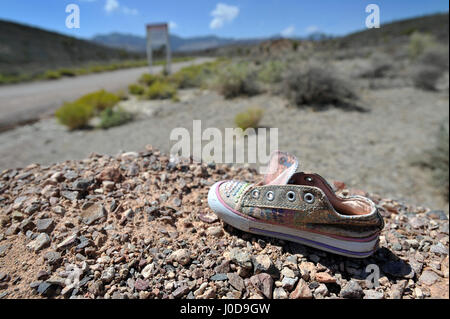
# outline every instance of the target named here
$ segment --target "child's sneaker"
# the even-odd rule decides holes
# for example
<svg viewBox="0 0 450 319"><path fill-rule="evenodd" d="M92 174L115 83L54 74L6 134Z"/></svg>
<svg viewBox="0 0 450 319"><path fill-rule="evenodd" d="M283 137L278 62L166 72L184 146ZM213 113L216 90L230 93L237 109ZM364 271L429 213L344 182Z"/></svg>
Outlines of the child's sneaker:
<svg viewBox="0 0 450 319"><path fill-rule="evenodd" d="M298 160L293 156L283 152L275 152L271 157L269 164L269 173L265 175L263 183L253 184L237 181L221 181L214 184L211 188L208 195L208 203L212 210L227 223L238 229L248 232L296 242L333 253L351 257L363 258L371 255L378 247L379 235L384 226L384 222L375 205L370 199L360 196L353 196L345 198L339 197L333 192L332 188L323 178L316 174L311 174L297 171L298 167Z"/></svg>

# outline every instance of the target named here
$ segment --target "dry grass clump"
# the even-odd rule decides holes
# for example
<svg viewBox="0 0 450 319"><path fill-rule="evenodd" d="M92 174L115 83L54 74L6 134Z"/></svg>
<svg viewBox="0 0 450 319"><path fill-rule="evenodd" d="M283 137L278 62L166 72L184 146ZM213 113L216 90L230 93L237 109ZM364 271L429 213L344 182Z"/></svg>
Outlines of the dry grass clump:
<svg viewBox="0 0 450 319"><path fill-rule="evenodd" d="M248 128L257 128L263 116L264 112L265 111L261 108L257 107L251 107L246 110L246 111L239 113L235 116L235 125L245 131Z"/></svg>

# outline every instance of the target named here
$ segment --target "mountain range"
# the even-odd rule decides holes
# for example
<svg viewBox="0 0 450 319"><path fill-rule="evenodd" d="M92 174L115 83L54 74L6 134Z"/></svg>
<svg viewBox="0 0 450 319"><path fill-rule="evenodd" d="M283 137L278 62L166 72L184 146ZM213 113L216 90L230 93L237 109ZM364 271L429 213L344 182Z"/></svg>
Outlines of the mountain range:
<svg viewBox="0 0 450 319"><path fill-rule="evenodd" d="M197 51L214 48L231 44L246 43L246 44L257 43L266 39L240 39L224 38L212 35L184 38L170 33L169 38L170 47L172 51L177 52ZM90 40L93 42L110 47L123 49L135 52L144 52L146 49L146 37L130 34L126 34L115 32L113 33L96 35Z"/></svg>

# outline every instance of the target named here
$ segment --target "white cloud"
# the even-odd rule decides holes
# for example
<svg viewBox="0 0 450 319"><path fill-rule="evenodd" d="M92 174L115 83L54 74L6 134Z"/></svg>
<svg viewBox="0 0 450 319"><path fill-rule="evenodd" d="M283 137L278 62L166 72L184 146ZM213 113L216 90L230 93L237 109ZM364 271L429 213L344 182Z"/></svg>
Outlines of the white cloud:
<svg viewBox="0 0 450 319"><path fill-rule="evenodd" d="M119 2L116 0L106 0L104 8L105 11L109 13L115 11L115 10L119 9Z"/></svg>
<svg viewBox="0 0 450 319"><path fill-rule="evenodd" d="M293 35L295 31L295 27L296 26L292 25L290 26L289 26L280 32L283 37L289 37Z"/></svg>
<svg viewBox="0 0 450 319"><path fill-rule="evenodd" d="M135 15L139 14L139 11L136 9L130 8L126 6L121 6L118 1L119 0L106 0L105 4L104 9L107 13L111 13L120 10L123 14L128 15ZM96 1L94 0L89 0L92 1Z"/></svg>
<svg viewBox="0 0 450 319"><path fill-rule="evenodd" d="M239 12L239 8L236 6L229 5L221 3L218 3L215 8L211 13L211 15L213 18L211 22L210 23L210 28L213 29L217 29L223 27L225 23L229 23L231 22L238 16Z"/></svg>
<svg viewBox="0 0 450 319"><path fill-rule="evenodd" d="M170 21L169 24L169 28L172 29L176 29L178 27L177 23L173 22L175 21Z"/></svg>
<svg viewBox="0 0 450 319"><path fill-rule="evenodd" d="M123 6L122 9L123 13L129 15L138 15L139 13L137 9L132 9L125 6Z"/></svg>
<svg viewBox="0 0 450 319"><path fill-rule="evenodd" d="M318 27L314 25L310 25L312 26L308 26L306 29L306 32L309 34L315 33L319 31L320 31L319 27Z"/></svg>

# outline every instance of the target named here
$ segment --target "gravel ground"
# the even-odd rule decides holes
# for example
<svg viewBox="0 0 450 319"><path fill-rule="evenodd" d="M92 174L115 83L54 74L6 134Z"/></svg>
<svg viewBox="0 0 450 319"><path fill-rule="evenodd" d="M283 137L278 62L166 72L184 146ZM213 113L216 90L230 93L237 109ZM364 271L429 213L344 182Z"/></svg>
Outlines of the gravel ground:
<svg viewBox="0 0 450 319"><path fill-rule="evenodd" d="M368 112L349 112L334 108L318 112L308 109L289 108L287 102L279 97L267 95L231 100L225 100L216 93L211 91L185 90L180 93L181 102L162 101L140 102L133 99L123 103L127 109L141 113L138 119L130 124L106 130L68 132L53 119L47 119L0 134L0 169L22 167L32 163L48 164L71 159L83 159L91 153L115 155L120 151L133 151L141 149L148 144L155 145L167 153L173 143L169 139L171 130L176 127L185 127L192 133L192 119L202 119L202 129L209 127L234 127L234 115L250 106L258 106L266 109L262 123L263 127L277 127L279 134L278 148L296 154L305 170L316 172L328 178L341 180L351 187L361 188L384 197L394 198L411 204L448 211L448 204L432 181L430 172L411 163L423 156L424 152L432 148L439 125L448 114L448 93L423 92L407 86L393 89L371 90L360 88L361 104Z"/></svg>
<svg viewBox="0 0 450 319"><path fill-rule="evenodd" d="M232 178L254 181L260 178L253 169L219 165L193 164L185 160L175 164L155 149L149 147L141 153L128 152L115 157L95 155L80 161L68 161L49 166L30 165L22 170L9 169L0 174L0 298L103 298L108 299L131 298L239 298L312 299L333 298L398 299L449 298L448 217L443 212L409 206L368 194L377 204L387 224L380 237L380 247L372 257L361 260L338 256L297 244L244 233L222 224L207 206L208 187L217 180ZM379 286L371 288L366 268L380 270ZM342 189L341 195L351 194L352 190Z"/></svg>

